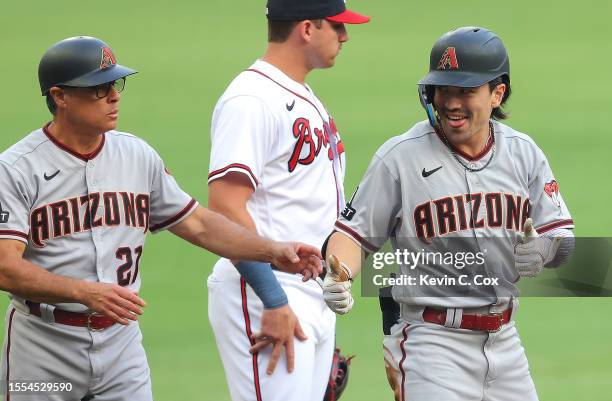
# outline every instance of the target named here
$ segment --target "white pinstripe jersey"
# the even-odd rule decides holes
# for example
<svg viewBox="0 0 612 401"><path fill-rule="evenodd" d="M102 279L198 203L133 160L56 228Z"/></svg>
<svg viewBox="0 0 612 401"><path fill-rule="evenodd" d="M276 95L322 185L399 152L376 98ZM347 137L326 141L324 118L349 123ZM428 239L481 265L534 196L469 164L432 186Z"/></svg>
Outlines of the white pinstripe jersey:
<svg viewBox="0 0 612 401"><path fill-rule="evenodd" d="M482 171L473 172L463 167L455 158L449 147L425 120L417 124L405 134L390 139L378 150L353 197L336 223L336 229L350 236L368 252L376 252L390 237L395 248L417 251L423 248L430 251L427 245L428 240L455 237L473 237L481 246L488 238L498 238L498 247L504 240L513 245L527 217L531 216L537 231L541 233L557 228L574 228L573 221L559 192L559 188L545 155L530 137L498 122L492 121L494 133L482 153L473 158L452 148L463 163L473 169L478 169L490 162ZM517 295L514 283L518 276L513 264L499 267L504 288ZM469 304L455 305L453 300L438 298L424 304L449 307L486 305L496 301L477 298L461 301ZM394 297L401 302L414 303L409 286L394 288ZM452 276L458 273L453 267L435 266L440 270Z"/></svg>
<svg viewBox="0 0 612 401"><path fill-rule="evenodd" d="M22 241L27 244L24 255L25 259L55 274L92 281L117 283L137 292L140 287L139 264L147 232L156 232L170 227L188 216L197 207L197 202L181 190L175 180L165 168L160 156L144 141L130 134L114 131L106 132L98 149L88 155L79 154L67 148L56 140L43 128L33 132L0 155L0 239L10 239ZM62 305L63 309L82 310L82 305Z"/></svg>
<svg viewBox="0 0 612 401"><path fill-rule="evenodd" d="M291 79L271 64L258 60L248 69L236 77L219 100L215 108L212 121L212 145L209 174L209 183L233 171L246 174L255 190L246 205L256 225L260 235L277 240L297 240L320 247L330 231L343 204L344 154L343 146L332 118L310 88Z"/></svg>

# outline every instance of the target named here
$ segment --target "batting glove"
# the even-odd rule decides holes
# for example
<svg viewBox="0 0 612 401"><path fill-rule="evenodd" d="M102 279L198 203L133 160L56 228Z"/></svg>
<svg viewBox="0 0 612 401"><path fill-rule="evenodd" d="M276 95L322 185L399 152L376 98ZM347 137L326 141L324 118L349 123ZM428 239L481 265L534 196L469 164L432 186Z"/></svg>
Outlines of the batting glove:
<svg viewBox="0 0 612 401"><path fill-rule="evenodd" d="M519 244L516 245L514 250L515 266L518 272L521 277L536 277L542 271L543 267L554 259L556 252L557 242L552 239L539 236L533 226L532 218L528 218L525 223L524 227L524 231L522 235L519 239Z"/></svg>
<svg viewBox="0 0 612 401"><path fill-rule="evenodd" d="M354 300L351 293L352 277L351 271L344 263L340 262L336 256L330 255L327 262L327 272L323 281L319 279L316 281L322 286L324 299L329 308L334 312L341 315L346 314L351 310L354 303Z"/></svg>

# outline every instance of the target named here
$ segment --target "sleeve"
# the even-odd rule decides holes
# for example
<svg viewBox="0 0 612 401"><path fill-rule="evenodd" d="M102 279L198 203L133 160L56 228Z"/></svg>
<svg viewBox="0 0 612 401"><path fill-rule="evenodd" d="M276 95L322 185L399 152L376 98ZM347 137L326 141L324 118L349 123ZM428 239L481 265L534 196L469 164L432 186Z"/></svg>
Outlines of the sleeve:
<svg viewBox="0 0 612 401"><path fill-rule="evenodd" d="M0 239L9 239L22 241L27 244L29 236L29 216L30 204L23 178L16 170L3 162L0 163Z"/></svg>
<svg viewBox="0 0 612 401"><path fill-rule="evenodd" d="M533 220L536 231L540 234L559 228L574 229L574 224L567 207L559 191L559 184L555 179L550 166L543 152L539 148L536 155L535 174L529 181L530 215Z"/></svg>
<svg viewBox="0 0 612 401"><path fill-rule="evenodd" d="M347 235L357 242L367 252L375 252L382 246L393 233L400 217L401 205L401 190L399 178L391 172L385 163L375 155L363 178L335 225L335 229Z"/></svg>
<svg viewBox="0 0 612 401"><path fill-rule="evenodd" d="M167 229L178 223L190 215L198 207L198 202L180 188L178 184L157 153L153 151L154 155L153 177L153 181L150 197L150 232L155 233Z"/></svg>
<svg viewBox="0 0 612 401"><path fill-rule="evenodd" d="M230 172L238 172L246 175L255 189L261 180L267 156L270 152L276 130L273 116L262 100L256 97L243 95L230 98L218 106L214 113L211 133L212 145L209 170L208 183L224 176Z"/></svg>

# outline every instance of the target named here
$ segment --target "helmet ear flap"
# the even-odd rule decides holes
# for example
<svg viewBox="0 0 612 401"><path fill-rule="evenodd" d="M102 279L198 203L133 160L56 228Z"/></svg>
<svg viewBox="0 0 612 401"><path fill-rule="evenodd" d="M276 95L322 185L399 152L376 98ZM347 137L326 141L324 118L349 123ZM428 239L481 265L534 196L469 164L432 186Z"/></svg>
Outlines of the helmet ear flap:
<svg viewBox="0 0 612 401"><path fill-rule="evenodd" d="M426 111L427 116L431 126L435 129L438 124L438 117L436 112L433 106L434 92L434 87L431 85L427 85L419 84L418 87L419 98L422 105Z"/></svg>

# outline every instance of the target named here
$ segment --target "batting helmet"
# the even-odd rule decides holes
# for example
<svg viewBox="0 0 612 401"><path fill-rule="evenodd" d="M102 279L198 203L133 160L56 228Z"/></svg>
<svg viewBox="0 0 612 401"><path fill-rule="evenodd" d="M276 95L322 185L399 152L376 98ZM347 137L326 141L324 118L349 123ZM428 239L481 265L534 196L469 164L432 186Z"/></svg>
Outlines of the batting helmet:
<svg viewBox="0 0 612 401"><path fill-rule="evenodd" d="M52 86L90 87L113 81L137 73L137 71L117 64L115 56L108 45L97 38L84 36L65 39L55 44L47 50L41 59L38 71L40 87L43 96L47 95Z"/></svg>
<svg viewBox="0 0 612 401"><path fill-rule="evenodd" d="M478 87L497 78L505 75L509 83L509 60L507 50L499 37L488 29L477 27L462 27L446 33L436 41L431 51L430 58L430 70L418 84L423 85L429 85L467 87Z"/></svg>

